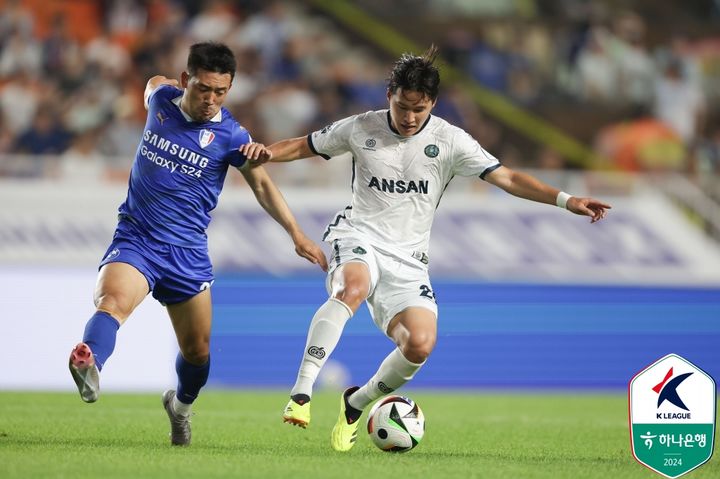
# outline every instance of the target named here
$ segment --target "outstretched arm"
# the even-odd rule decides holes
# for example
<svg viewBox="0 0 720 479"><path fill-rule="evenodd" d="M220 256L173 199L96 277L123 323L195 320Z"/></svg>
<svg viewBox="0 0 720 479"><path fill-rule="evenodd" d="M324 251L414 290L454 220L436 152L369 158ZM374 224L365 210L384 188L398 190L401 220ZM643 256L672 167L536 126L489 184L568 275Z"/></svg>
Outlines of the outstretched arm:
<svg viewBox="0 0 720 479"><path fill-rule="evenodd" d="M326 272L328 267L326 258L320 247L306 236L300 228L282 195L262 166L240 170L254 194L258 202L288 233L291 237L295 246L296 253L314 264L318 264Z"/></svg>
<svg viewBox="0 0 720 479"><path fill-rule="evenodd" d="M167 84L175 87L179 87L179 82L174 79L169 79L161 75L157 75L150 78L147 83L144 93L144 104L146 111L149 107L148 102L149 97L153 91L163 84Z"/></svg>
<svg viewBox="0 0 720 479"><path fill-rule="evenodd" d="M531 175L501 166L485 176L485 180L511 194L518 197L542 203L561 206L576 214L590 216L593 223L605 217L608 209L612 209L610 205L593 198L571 196L553 187L542 182Z"/></svg>
<svg viewBox="0 0 720 479"><path fill-rule="evenodd" d="M269 161L274 162L287 162L303 158L311 157L315 155L309 146L307 137L304 136L295 138L283 140L266 147L266 146L260 143L251 143L245 144L240 147L240 152L246 156L252 165L262 164Z"/></svg>
<svg viewBox="0 0 720 479"><path fill-rule="evenodd" d="M315 154L310 147L307 136L284 140L274 143L268 147L272 151L273 157L271 161L278 162L285 162L315 156Z"/></svg>

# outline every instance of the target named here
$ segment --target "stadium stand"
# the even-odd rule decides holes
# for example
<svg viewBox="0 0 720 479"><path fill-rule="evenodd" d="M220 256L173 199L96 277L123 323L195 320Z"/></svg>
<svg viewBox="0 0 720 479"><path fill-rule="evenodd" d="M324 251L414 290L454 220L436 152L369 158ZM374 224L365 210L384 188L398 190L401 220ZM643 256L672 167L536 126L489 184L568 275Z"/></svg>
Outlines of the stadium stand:
<svg viewBox="0 0 720 479"><path fill-rule="evenodd" d="M351 113L384 107L384 81L388 64L396 55L369 26L342 22L341 8L355 8L367 21L382 26L396 38L406 38L419 49L436 42L449 66L469 80L464 83L448 73L436 113L466 129L505 164L536 169L614 169L633 172L680 172L714 199L720 198L720 86L720 38L712 27L720 15L717 1L696 1L691 8L680 2L664 2L663 9L649 1L576 2L561 0L510 2L426 1L419 2L341 1L306 0L302 2L139 0L3 0L0 33L0 176L30 178L64 178L77 162L85 166L88 177L124 182L144 120L141 91L147 78L157 73L176 78L184 67L184 53L189 43L202 39L222 40L234 48L240 65L227 106L253 134L255 139L266 143L308 132ZM344 172L316 171L308 161L302 169L288 165L274 165L274 175L281 185L315 186L339 181Z"/></svg>

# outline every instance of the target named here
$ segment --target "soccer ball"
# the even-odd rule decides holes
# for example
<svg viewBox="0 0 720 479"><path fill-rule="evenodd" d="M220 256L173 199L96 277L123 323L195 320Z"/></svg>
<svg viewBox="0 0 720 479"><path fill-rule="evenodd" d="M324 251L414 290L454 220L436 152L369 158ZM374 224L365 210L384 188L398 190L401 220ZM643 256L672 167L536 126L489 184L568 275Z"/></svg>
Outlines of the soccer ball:
<svg viewBox="0 0 720 479"><path fill-rule="evenodd" d="M380 400L373 406L368 415L367 424L368 434L375 445L383 451L394 452L406 452L416 447L424 435L425 427L424 415L418 405L412 400L406 397L392 395Z"/></svg>

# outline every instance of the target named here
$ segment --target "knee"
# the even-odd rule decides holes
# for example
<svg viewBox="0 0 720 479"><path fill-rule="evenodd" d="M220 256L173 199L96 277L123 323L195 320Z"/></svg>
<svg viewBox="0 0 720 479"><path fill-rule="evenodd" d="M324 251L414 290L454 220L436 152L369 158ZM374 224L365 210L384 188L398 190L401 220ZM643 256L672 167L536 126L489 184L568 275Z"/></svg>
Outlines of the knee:
<svg viewBox="0 0 720 479"><path fill-rule="evenodd" d="M435 346L436 342L436 335L428 332L419 332L410 335L407 341L401 349L403 354L408 361L418 364L424 362L429 357Z"/></svg>
<svg viewBox="0 0 720 479"><path fill-rule="evenodd" d="M185 360L193 365L200 366L206 364L209 358L209 341L195 340L181 346L181 352Z"/></svg>
<svg viewBox="0 0 720 479"><path fill-rule="evenodd" d="M132 310L127 301L117 295L109 294L103 294L95 298L95 305L98 310L108 313L122 323L126 321Z"/></svg>
<svg viewBox="0 0 720 479"><path fill-rule="evenodd" d="M360 305L367 297L367 286L359 283L351 283L346 285L334 294L334 298L340 300L353 310L353 312L357 311Z"/></svg>

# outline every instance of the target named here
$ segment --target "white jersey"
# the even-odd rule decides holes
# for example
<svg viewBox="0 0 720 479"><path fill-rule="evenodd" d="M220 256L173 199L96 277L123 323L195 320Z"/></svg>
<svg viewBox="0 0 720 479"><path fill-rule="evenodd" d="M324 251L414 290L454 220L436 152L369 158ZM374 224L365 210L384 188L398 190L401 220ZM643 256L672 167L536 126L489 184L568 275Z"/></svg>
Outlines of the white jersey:
<svg viewBox="0 0 720 479"><path fill-rule="evenodd" d="M352 116L336 122L308 136L309 145L315 153L327 159L348 152L353 155L353 202L330 223L323 239L328 241L359 233L375 245L393 251L403 251L417 256L428 252L430 233L436 209L448 184L455 175L483 177L488 173L500 166L498 160L486 151L469 134L440 118L431 115L422 129L412 137L402 137L391 128L389 110L378 110Z"/></svg>

